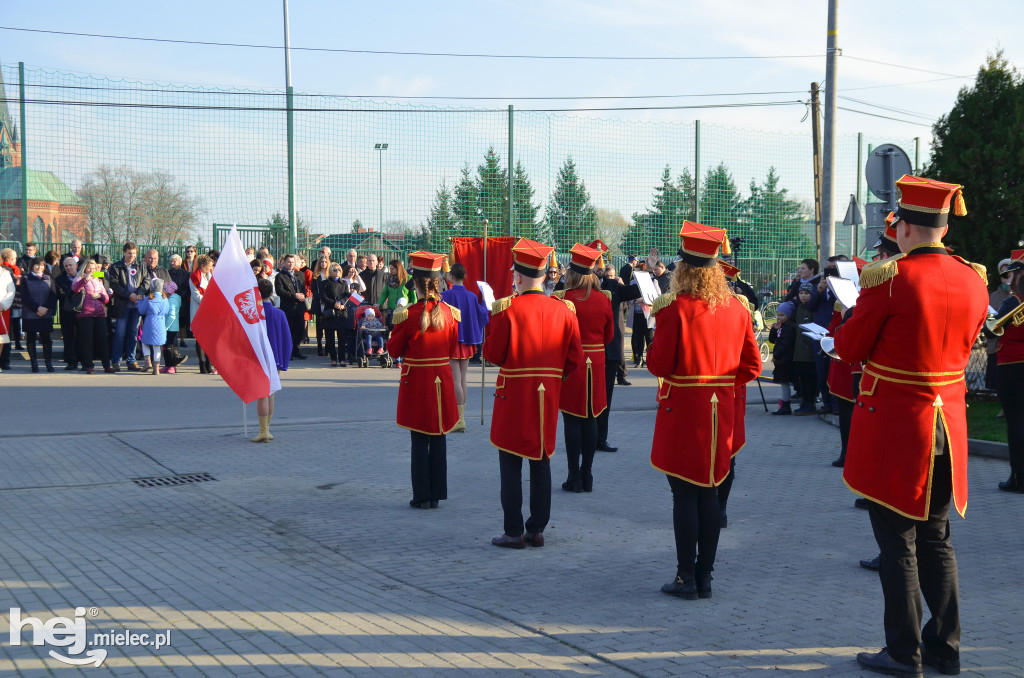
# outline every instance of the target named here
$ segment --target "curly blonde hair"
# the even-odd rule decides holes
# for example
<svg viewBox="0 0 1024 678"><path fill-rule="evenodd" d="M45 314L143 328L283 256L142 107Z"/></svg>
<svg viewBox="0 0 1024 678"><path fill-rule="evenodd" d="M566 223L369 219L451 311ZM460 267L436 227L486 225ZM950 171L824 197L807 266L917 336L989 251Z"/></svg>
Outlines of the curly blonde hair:
<svg viewBox="0 0 1024 678"><path fill-rule="evenodd" d="M731 295L723 272L717 263L710 267L695 267L680 261L675 269L670 288L672 294L686 293L707 303L710 310L714 311L715 307L719 304L727 305Z"/></svg>
<svg viewBox="0 0 1024 678"><path fill-rule="evenodd" d="M445 326L445 321L441 308L441 295L439 287L440 278L415 276L414 285L417 292L424 304L424 310L420 318L420 331L425 332L431 327L436 330L442 330ZM433 307L427 313L427 302L434 302Z"/></svg>

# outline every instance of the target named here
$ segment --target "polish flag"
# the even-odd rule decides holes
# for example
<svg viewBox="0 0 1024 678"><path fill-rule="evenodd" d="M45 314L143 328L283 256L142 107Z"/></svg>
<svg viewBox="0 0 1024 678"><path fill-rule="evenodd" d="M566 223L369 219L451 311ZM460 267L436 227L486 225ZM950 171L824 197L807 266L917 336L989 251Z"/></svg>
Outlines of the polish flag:
<svg viewBox="0 0 1024 678"><path fill-rule="evenodd" d="M234 225L223 246L213 274L191 326L196 341L209 356L211 363L231 389L246 403L268 396L281 389L273 352L268 338L263 305L255 276Z"/></svg>

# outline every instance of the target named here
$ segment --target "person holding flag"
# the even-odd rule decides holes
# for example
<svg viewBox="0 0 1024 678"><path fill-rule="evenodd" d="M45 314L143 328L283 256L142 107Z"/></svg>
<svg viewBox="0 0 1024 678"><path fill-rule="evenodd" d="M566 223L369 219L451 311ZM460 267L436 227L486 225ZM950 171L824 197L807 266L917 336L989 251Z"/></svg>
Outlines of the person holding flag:
<svg viewBox="0 0 1024 678"><path fill-rule="evenodd" d="M268 325L263 294L260 290L235 227L233 227L225 242L215 269L203 295L203 301L192 320L192 332L233 392L246 403L269 398L281 388L278 372L278 365L268 333ZM261 437L272 438L269 433L269 424L272 413L272 402L268 400L263 406L258 405Z"/></svg>
<svg viewBox="0 0 1024 678"><path fill-rule="evenodd" d="M438 509L439 501L447 499L446 434L453 430L460 418L450 360L457 352L461 314L458 309L442 301L439 285L445 255L417 250L410 254L413 281L419 302L395 311L392 318L394 327L387 345L388 354L402 360L397 409L397 425L411 432L411 475L413 496L409 506L419 509Z"/></svg>

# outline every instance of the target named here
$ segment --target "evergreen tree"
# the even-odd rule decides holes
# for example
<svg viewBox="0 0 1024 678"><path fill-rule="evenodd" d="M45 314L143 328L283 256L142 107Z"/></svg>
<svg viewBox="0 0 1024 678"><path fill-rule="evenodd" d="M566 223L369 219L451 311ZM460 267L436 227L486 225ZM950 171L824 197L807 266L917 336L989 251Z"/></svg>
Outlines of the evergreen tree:
<svg viewBox="0 0 1024 678"><path fill-rule="evenodd" d="M364 227L359 219L355 219L352 224L351 233L358 233Z"/></svg>
<svg viewBox="0 0 1024 678"><path fill-rule="evenodd" d="M742 238L742 244L737 252L738 256L749 257L755 256L792 257L797 256L814 247L804 232L804 228L810 218L800 202L788 199L788 190L779 186L780 178L774 166L770 168L767 176L761 186L751 179L749 198L743 203L741 223L737 229L729 232L730 239Z"/></svg>
<svg viewBox="0 0 1024 678"><path fill-rule="evenodd" d="M731 235L737 231L741 215L741 197L736 187L731 174L723 162L717 166L709 169L705 177L701 192L701 223L718 228L723 228Z"/></svg>
<svg viewBox="0 0 1024 678"><path fill-rule="evenodd" d="M435 196L435 200L431 207L426 228L428 235L427 242L432 252L446 252L450 250L449 238L454 237L458 234L457 218L454 212L454 200L451 192L443 181Z"/></svg>
<svg viewBox="0 0 1024 678"><path fill-rule="evenodd" d="M477 236L482 235L482 224L479 210L477 186L471 177L468 163L462 170L460 180L453 191L452 200L452 212L456 221L455 234L461 236Z"/></svg>
<svg viewBox="0 0 1024 678"><path fill-rule="evenodd" d="M501 158L491 146L486 153L483 164L478 166L476 184L477 204L481 218L489 220L489 230L492 234L496 230L503 233L508 223L508 178L506 170L501 167ZM480 232L472 235L483 235L481 222Z"/></svg>
<svg viewBox="0 0 1024 678"><path fill-rule="evenodd" d="M687 168L673 183L671 176L671 168L666 164L661 179L661 184L654 189L655 193L652 206L645 214L633 213L633 224L627 232L624 242L627 252L639 254L648 252L651 247L656 247L662 252L675 252L678 247L678 237L684 220L695 220L695 211L693 202L694 184L692 176Z"/></svg>
<svg viewBox="0 0 1024 678"><path fill-rule="evenodd" d="M532 202L535 192L521 162L517 162L513 174L513 236L527 238L540 241L541 230L537 221L537 217L540 210L540 205L536 205Z"/></svg>
<svg viewBox="0 0 1024 678"><path fill-rule="evenodd" d="M954 247L960 256L986 265L992 273L1000 260L1024 238L1024 93L1024 80L1019 72L1010 65L1000 50L979 69L973 86L961 88L951 112L940 117L933 127L933 141L929 163L923 174L937 180L965 185L965 200L968 210L967 217L950 216L951 227L944 241Z"/></svg>
<svg viewBox="0 0 1024 678"><path fill-rule="evenodd" d="M559 171L556 186L546 208L545 219L557 252L568 252L575 242L589 242L595 238L597 216L582 179L578 176L574 162L569 156Z"/></svg>

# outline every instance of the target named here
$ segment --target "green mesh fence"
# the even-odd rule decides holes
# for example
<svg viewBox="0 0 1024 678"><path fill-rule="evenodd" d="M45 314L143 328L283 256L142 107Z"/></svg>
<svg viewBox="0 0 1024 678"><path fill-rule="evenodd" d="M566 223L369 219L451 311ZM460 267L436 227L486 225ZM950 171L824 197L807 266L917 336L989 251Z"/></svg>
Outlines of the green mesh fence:
<svg viewBox="0 0 1024 678"><path fill-rule="evenodd" d="M747 280L767 293L777 293L803 257L815 255L811 132L792 133L724 127L707 118L700 123L644 120L645 112L554 112L461 106L446 108L298 93L294 98L294 186L300 250L313 251L326 244L336 251L352 248L398 257L422 246L448 252L450 236L482 235L485 219L492 235L509 231L509 181L512 185L511 232L554 244L562 259L574 242L600 238L612 247L612 261L620 264L627 254L645 254L653 247L674 257L679 229L684 218L724 227L736 241L736 256ZM27 67L24 73L26 143L22 144L18 67L4 63L0 129L0 240L18 250L27 239L38 242L40 251L65 251L72 237L86 241L86 250L117 256L125 239L169 253L188 243L218 247L226 224L247 224L247 243L270 245L277 256L287 248L288 219L286 99L283 93L135 82ZM915 139L837 137L836 160L836 252L858 255L866 247L864 228L841 226L849 194L869 200L859 169L871 144L896 143L914 157ZM28 208L23 217L20 154L28 167ZM510 133L514 168L508 170Z"/></svg>

